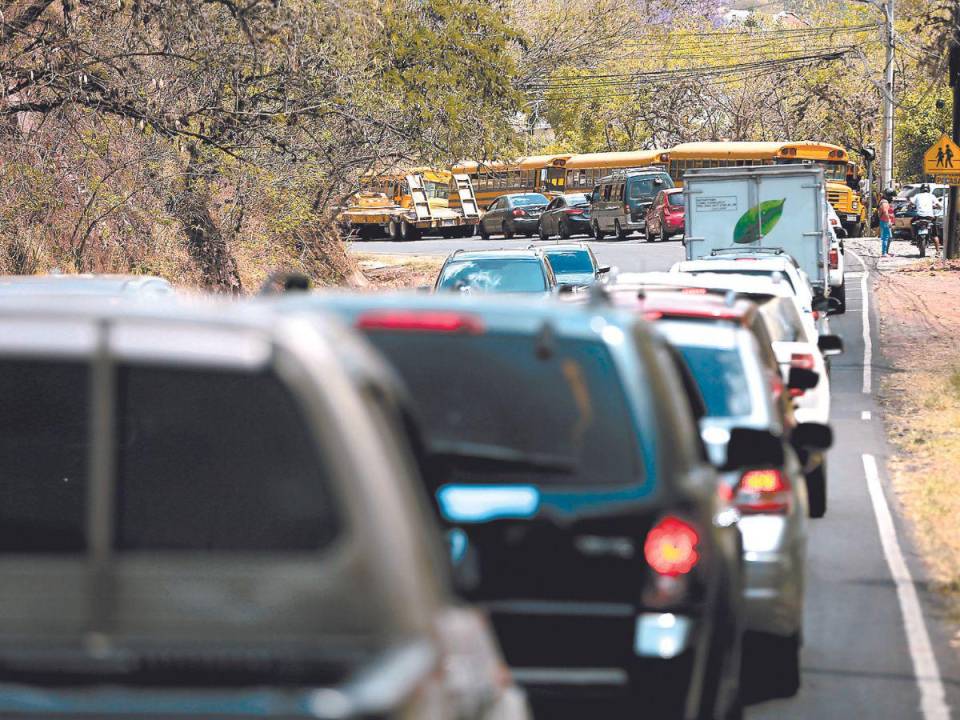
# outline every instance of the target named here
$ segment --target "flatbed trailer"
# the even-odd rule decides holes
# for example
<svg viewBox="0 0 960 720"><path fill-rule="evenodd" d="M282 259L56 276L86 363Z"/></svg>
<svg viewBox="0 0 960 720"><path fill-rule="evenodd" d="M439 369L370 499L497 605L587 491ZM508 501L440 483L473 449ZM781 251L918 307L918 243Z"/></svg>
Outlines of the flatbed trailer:
<svg viewBox="0 0 960 720"><path fill-rule="evenodd" d="M355 198L353 203L341 213L340 219L350 234L365 239L386 236L399 241L413 241L425 235L439 235L445 237L469 237L475 234L480 215L471 181L466 174L452 174L449 193L458 195L459 203L455 208L439 206L431 203L424 188L423 176L419 173L410 173L403 178L410 195L396 194L392 198L385 193L361 192Z"/></svg>

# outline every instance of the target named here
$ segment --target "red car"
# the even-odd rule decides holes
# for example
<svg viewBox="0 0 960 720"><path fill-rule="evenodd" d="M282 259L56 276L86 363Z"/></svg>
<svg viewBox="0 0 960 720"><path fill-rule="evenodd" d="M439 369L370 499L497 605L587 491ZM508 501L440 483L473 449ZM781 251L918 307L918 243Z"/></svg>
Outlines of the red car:
<svg viewBox="0 0 960 720"><path fill-rule="evenodd" d="M648 209L646 215L646 238L649 243L653 241L658 237L662 242L674 235L682 235L684 231L685 205L685 199L682 188L669 188L659 192Z"/></svg>

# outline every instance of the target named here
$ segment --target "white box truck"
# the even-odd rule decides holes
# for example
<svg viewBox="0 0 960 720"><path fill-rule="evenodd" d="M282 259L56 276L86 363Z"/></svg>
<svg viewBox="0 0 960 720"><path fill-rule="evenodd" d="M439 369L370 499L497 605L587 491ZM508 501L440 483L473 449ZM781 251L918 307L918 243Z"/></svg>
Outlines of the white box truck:
<svg viewBox="0 0 960 720"><path fill-rule="evenodd" d="M829 296L828 271L830 236L826 205L826 185L822 168L806 165L690 169L683 175L686 205L684 246L687 260L742 254L788 253L808 276L816 296Z"/></svg>

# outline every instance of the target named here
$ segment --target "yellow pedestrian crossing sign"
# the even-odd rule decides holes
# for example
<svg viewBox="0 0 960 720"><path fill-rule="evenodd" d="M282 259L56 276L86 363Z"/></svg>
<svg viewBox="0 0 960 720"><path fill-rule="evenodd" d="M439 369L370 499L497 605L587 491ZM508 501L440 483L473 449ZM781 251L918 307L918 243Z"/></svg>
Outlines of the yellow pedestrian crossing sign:
<svg viewBox="0 0 960 720"><path fill-rule="evenodd" d="M948 135L943 134L939 140L927 150L924 156L924 173L934 176L936 182L954 185L960 185L960 147Z"/></svg>

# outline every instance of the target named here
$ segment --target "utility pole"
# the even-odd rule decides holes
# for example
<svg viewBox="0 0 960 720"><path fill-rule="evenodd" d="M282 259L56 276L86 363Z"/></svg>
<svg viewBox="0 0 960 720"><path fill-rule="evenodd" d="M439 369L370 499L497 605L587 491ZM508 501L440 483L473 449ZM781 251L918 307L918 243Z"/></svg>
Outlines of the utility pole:
<svg viewBox="0 0 960 720"><path fill-rule="evenodd" d="M886 58L883 126L883 164L881 174L881 179L884 189L889 189L893 187L893 148L894 126L894 61L895 41L894 18L894 0L887 0L885 7L886 31Z"/></svg>
<svg viewBox="0 0 960 720"><path fill-rule="evenodd" d="M951 39L949 62L949 78L952 89L952 139L956 142L960 142L960 39L956 34L960 17L960 6L955 4L954 13L953 33ZM949 202L947 210L944 215L946 241L945 254L946 258L955 259L960 257L960 241L958 217L958 189L957 185L951 185L949 192Z"/></svg>

